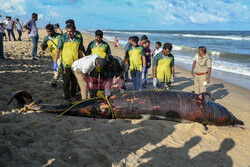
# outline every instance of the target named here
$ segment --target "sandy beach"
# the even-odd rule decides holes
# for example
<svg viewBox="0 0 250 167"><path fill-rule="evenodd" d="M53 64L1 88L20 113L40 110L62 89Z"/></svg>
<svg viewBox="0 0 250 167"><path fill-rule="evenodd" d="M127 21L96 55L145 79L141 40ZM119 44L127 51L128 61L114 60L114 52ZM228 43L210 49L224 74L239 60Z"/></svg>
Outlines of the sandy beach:
<svg viewBox="0 0 250 167"><path fill-rule="evenodd" d="M223 105L239 119L243 121L246 125L235 127L229 126L223 127L209 126L207 131L200 123L179 123L170 121L158 120L149 120L146 118L138 120L97 119L71 116L62 116L56 119L56 115L48 113L33 111L30 110L19 115L15 121L13 121L18 111L18 106L14 103L7 107L6 104L11 93L20 90L25 90L32 94L34 100L43 100L42 103L47 104L61 104L66 103L63 96L62 85L62 80L56 88L51 87L51 83L53 74L53 61L48 53L35 60L30 59L32 44L26 33L23 36L23 41L18 41L4 42L4 54L6 59L0 61L0 166L94 166L189 166L229 166L243 167L250 166L250 91L246 89L227 83L218 79L212 78L208 90L215 101ZM193 80L190 72L180 68L176 63L176 76L172 89L191 92L193 89ZM123 57L124 53L123 47L114 47L112 42L104 40L110 44L112 55ZM84 33L83 37L86 49L90 41L95 40L93 36ZM42 41L46 34L45 30L39 30L39 45ZM152 73L149 73L149 81L152 82ZM35 121L38 123L29 124ZM39 48L38 53L42 50Z"/></svg>

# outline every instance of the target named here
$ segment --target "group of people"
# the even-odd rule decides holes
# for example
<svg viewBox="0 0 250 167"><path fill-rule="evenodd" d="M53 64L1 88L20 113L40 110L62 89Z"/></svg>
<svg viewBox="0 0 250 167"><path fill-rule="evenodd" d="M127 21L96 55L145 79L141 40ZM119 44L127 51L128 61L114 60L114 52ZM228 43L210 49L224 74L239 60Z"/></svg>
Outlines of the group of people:
<svg viewBox="0 0 250 167"><path fill-rule="evenodd" d="M142 35L139 43L139 38L136 36L129 37L128 42L125 47L125 63L130 71L130 75L132 79L133 87L134 90L140 90L147 87L147 77L148 71L152 63L153 69L153 87L156 89L160 88L161 89L169 89L171 84L174 80L175 73L174 62L174 57L171 53L172 47L172 43L165 43L162 50L161 47L161 42L156 42L156 50L152 51L149 40L146 35ZM129 80L128 77L128 71L125 74L125 81Z"/></svg>
<svg viewBox="0 0 250 167"><path fill-rule="evenodd" d="M38 18L38 16L36 13L32 13L32 18L27 21L23 24L20 22L18 18L12 20L11 16L6 16L6 20L2 21L2 19L1 21L2 15L0 15L0 58L4 59L5 58L3 54L3 42L4 40L7 41L7 36L5 32L6 29L8 35L9 41L11 41L11 37L12 35L12 39L15 41L22 41L21 37L23 32L27 31L29 35L29 39L31 39L33 44L31 56L32 61L33 60L37 60L37 48L39 36L38 33L38 29L36 25L36 22ZM61 34L63 33L58 23L56 23L55 26L55 30L56 32ZM15 28L18 33L18 39L16 40L16 38L14 32Z"/></svg>
<svg viewBox="0 0 250 167"><path fill-rule="evenodd" d="M43 43L41 45L42 50L49 48L54 64L53 66L54 72L53 82L52 85L56 87L59 74L61 73L63 78L63 87L64 95L66 100L71 100L75 98L77 93L78 85L81 91L81 98L86 99L92 97L99 96L104 93L106 97L107 96L111 95L112 82L115 75L118 80L118 87L121 92L124 92L125 86L123 80L123 61L121 58L111 55L111 50L109 44L102 40L103 36L103 32L100 30L95 31L95 40L89 43L87 49L84 48L82 35L76 28L74 20L71 19L66 21L66 31L64 34L60 34L55 31L54 25L50 24L46 25L45 29L46 29L48 35L44 39Z"/></svg>
<svg viewBox="0 0 250 167"><path fill-rule="evenodd" d="M2 21L1 18L2 17L0 14L0 30L3 40L7 41L7 36L5 32L6 29L8 36L10 42L11 40L11 36L14 41L16 41L15 35L14 32L14 28L18 33L18 38L17 40L21 41L22 31L23 33L23 27L21 23L20 23L18 18L17 18L13 20L12 20L11 16L6 16L6 20Z"/></svg>
<svg viewBox="0 0 250 167"><path fill-rule="evenodd" d="M75 98L79 86L81 93L81 98L84 99L101 95L110 96L113 83L113 78L115 77L118 84L118 88L122 94L126 90L125 83L130 81L129 73L132 81L133 90L140 90L147 87L147 77L148 71L152 63L153 83L153 88L158 89L169 89L172 82L174 82L175 72L174 57L171 52L173 47L171 43L165 43L161 49L161 42L156 42L154 51L152 51L149 40L145 34L140 39L136 36L129 37L128 42L125 47L125 54L124 59L111 55L111 50L109 44L103 41L103 32L100 30L95 31L95 40L89 43L87 49L84 48L82 35L76 28L74 20L71 19L66 21L65 31L67 32L63 33L58 24L48 24L45 28L48 34L44 39L41 45L42 50L44 51L48 48L52 57L54 73L52 85L56 88L60 73L62 74L63 80L63 90L66 101ZM191 72L195 82L195 93L199 93L206 92L206 85L210 83L211 67L211 59L207 56L205 46L198 47L198 53L195 57ZM38 39L39 37L36 25L37 18L37 14L33 12L32 18L24 23L23 27L28 30L29 37L31 38L33 43L32 54L32 59L36 59ZM118 44L118 39L116 36L116 47ZM3 56L1 48L0 50L1 57ZM195 67L196 72L193 71ZM2 46L1 41L0 46Z"/></svg>

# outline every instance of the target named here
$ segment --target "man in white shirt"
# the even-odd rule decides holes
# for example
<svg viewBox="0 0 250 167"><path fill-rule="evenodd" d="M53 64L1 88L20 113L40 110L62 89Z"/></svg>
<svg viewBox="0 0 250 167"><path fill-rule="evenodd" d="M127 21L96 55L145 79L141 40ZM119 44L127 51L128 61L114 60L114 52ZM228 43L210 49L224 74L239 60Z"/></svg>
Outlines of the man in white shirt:
<svg viewBox="0 0 250 167"><path fill-rule="evenodd" d="M11 41L10 34L12 35L14 41L16 41L15 36L13 31L14 23L11 19L11 17L10 16L6 16L6 20L4 22L6 26L6 29L8 33L9 41Z"/></svg>
<svg viewBox="0 0 250 167"><path fill-rule="evenodd" d="M16 19L15 26L19 36L18 39L20 41L21 41L22 31L23 27L22 29L22 25L19 21L19 19Z"/></svg>
<svg viewBox="0 0 250 167"><path fill-rule="evenodd" d="M153 53L153 57L162 51L161 44L161 42L156 42L155 48L156 48Z"/></svg>
<svg viewBox="0 0 250 167"><path fill-rule="evenodd" d="M96 66L103 68L106 64L106 61L99 56L95 54L96 55L92 55L86 56L73 62L71 69L75 72L74 73L76 77L81 90L81 95L83 100L89 98L89 93L88 89L96 89L95 86L94 84L93 86L93 79L90 77L88 77L88 73L95 69ZM88 83L90 84L87 84Z"/></svg>

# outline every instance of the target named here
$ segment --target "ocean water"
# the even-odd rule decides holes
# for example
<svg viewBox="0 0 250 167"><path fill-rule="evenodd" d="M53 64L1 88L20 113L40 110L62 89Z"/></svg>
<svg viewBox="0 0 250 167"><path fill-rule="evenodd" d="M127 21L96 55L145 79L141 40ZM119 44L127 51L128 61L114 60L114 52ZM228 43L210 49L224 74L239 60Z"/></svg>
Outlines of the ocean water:
<svg viewBox="0 0 250 167"><path fill-rule="evenodd" d="M159 41L163 44L167 42L173 44L173 48L172 52L175 58L175 63L176 65L185 69L190 70L193 62L194 56L197 52L197 48L200 46L204 46L208 49L208 54L212 59L212 77L218 78L227 82L246 88L250 91L250 31L145 31L117 30L103 30L104 34L104 38L109 40L114 41L114 37L117 36L119 40L119 44L124 47L127 42L128 37L136 35L140 38L144 33L148 37L151 42L152 49L156 48L155 47L155 42ZM95 30L92 29L82 30L93 35Z"/></svg>

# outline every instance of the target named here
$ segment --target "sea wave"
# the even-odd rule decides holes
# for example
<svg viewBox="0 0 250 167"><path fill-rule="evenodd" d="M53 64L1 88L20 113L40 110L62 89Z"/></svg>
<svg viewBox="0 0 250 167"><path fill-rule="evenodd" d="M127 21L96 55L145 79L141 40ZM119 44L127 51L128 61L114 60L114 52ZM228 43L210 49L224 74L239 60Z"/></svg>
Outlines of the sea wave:
<svg viewBox="0 0 250 167"><path fill-rule="evenodd" d="M231 35L227 36L223 36L207 35L202 35L186 34L174 34L174 36L181 36L185 37L200 38L211 38L220 39L235 40L250 40L250 37L248 36L243 37L241 36Z"/></svg>
<svg viewBox="0 0 250 167"><path fill-rule="evenodd" d="M120 47L121 46L125 46L127 42L127 40L123 40L118 38L119 42ZM113 42L114 40L114 36L104 35L104 38L108 40Z"/></svg>
<svg viewBox="0 0 250 167"><path fill-rule="evenodd" d="M233 63L217 60L213 60L212 63L212 69L221 70L219 71L224 71L232 73L240 74L243 75L250 76L250 67L246 64L241 64ZM179 61L180 62L186 64L192 64L194 59L189 57L179 55L175 55L175 60L177 63L174 64L178 64Z"/></svg>
<svg viewBox="0 0 250 167"><path fill-rule="evenodd" d="M142 35L146 35L150 33L146 32L134 31L123 31L109 30L103 30L104 33L117 34L131 34Z"/></svg>
<svg viewBox="0 0 250 167"><path fill-rule="evenodd" d="M246 54L231 53L227 52L223 52L212 50L207 50L207 54L212 57L227 59L235 60L240 61L245 61L250 63L250 55ZM173 50L175 51L186 52L193 53L193 54L197 53L197 48L187 47L189 46L183 46L173 45Z"/></svg>

